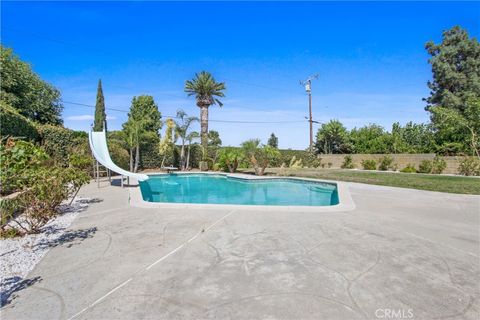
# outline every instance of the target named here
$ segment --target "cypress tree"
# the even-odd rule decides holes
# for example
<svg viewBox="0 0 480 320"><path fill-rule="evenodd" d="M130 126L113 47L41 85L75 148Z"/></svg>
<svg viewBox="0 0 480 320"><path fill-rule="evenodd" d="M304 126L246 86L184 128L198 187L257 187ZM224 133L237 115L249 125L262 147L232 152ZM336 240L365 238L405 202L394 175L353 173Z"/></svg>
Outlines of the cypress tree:
<svg viewBox="0 0 480 320"><path fill-rule="evenodd" d="M102 131L105 123L105 131L107 130L106 125L106 117L104 99L102 87L101 78L98 83L96 102L95 111L94 125L93 130L96 131Z"/></svg>

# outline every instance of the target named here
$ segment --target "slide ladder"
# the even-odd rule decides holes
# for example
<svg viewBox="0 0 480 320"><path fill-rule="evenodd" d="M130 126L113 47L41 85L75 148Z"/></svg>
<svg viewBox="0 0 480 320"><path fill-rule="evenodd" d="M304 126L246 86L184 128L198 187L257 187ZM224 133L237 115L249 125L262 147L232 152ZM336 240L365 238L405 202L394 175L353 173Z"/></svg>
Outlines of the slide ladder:
<svg viewBox="0 0 480 320"><path fill-rule="evenodd" d="M123 169L116 165L112 160L109 153L107 143L106 134L105 130L99 132L89 131L89 141L91 150L96 160L102 165L106 168L123 176L135 178L139 181L146 181L149 177L144 174L134 173Z"/></svg>

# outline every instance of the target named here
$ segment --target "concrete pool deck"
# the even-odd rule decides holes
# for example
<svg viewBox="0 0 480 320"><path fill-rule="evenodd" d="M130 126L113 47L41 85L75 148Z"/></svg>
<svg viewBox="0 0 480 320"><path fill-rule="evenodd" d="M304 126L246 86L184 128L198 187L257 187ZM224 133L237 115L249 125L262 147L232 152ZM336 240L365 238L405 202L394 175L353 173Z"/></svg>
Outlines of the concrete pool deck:
<svg viewBox="0 0 480 320"><path fill-rule="evenodd" d="M129 205L129 189L111 186L98 188L94 182L81 190L80 196L101 199L79 215L71 226L72 231L93 230L88 237L76 238L52 249L29 275L30 279L40 277L40 281L15 294L19 296L1 310L1 319L434 319L442 318L463 319L478 319L480 311L480 262L479 257L480 197L347 183L356 208L347 212L277 211L273 210L216 208L140 208Z"/></svg>

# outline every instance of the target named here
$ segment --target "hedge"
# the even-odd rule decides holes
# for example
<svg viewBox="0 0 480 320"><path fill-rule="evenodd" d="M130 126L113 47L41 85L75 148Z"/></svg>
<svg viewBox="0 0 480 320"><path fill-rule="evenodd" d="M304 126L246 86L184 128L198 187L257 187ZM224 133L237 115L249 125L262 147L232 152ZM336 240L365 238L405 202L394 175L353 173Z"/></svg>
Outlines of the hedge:
<svg viewBox="0 0 480 320"><path fill-rule="evenodd" d="M280 149L280 156L278 160L271 165L279 167L284 163L288 166L291 160L295 156L296 160L302 159L302 165L306 167L313 167L315 168L319 166L321 161L317 156L317 155L311 152L304 150Z"/></svg>
<svg viewBox="0 0 480 320"><path fill-rule="evenodd" d="M8 136L29 140L33 142L39 141L40 137L38 131L33 122L21 115L12 107L0 101L0 132L2 138Z"/></svg>
<svg viewBox="0 0 480 320"><path fill-rule="evenodd" d="M159 153L158 146L160 139L157 135L147 135L141 139L143 140L140 145L140 161L139 166L144 169L149 168L159 168L161 165L162 158Z"/></svg>
<svg viewBox="0 0 480 320"><path fill-rule="evenodd" d="M56 163L62 166L68 166L69 160L69 155L72 150L78 143L74 131L65 128L60 126L46 125L39 125L38 128L41 138L41 144L45 150Z"/></svg>
<svg viewBox="0 0 480 320"><path fill-rule="evenodd" d="M112 161L120 167L126 170L129 170L129 152L125 149L123 147L118 141L114 140L109 140L108 143L108 147L110 155L111 155Z"/></svg>

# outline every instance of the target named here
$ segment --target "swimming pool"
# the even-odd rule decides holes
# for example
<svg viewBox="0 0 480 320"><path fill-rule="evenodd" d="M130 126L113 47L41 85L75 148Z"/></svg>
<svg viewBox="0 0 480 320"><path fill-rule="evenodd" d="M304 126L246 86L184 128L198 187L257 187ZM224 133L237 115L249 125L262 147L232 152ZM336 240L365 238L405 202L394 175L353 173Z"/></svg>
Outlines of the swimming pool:
<svg viewBox="0 0 480 320"><path fill-rule="evenodd" d="M331 206L339 203L337 186L334 184L286 178L246 179L231 176L210 174L167 174L163 175L151 175L149 179L139 182L143 200L150 202L177 203L206 204L264 205L277 206Z"/></svg>

